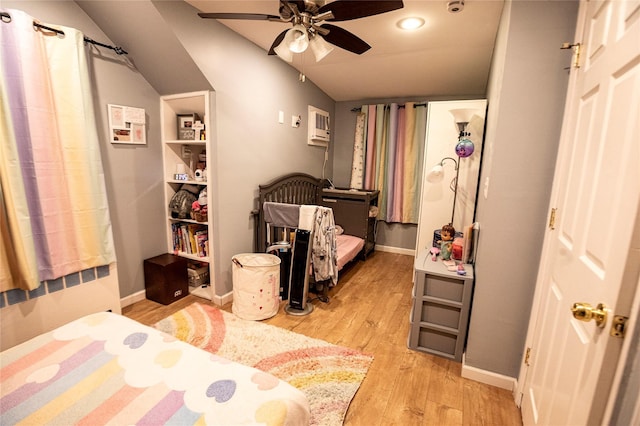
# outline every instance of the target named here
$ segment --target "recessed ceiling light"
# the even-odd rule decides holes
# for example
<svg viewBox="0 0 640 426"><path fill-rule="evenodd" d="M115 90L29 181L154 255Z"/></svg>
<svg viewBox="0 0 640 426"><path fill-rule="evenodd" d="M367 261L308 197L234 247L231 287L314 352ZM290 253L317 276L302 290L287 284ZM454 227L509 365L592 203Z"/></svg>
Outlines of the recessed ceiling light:
<svg viewBox="0 0 640 426"><path fill-rule="evenodd" d="M398 20L397 26L402 29L405 30L414 30L419 28L423 26L425 22L424 19L417 17L408 17L410 18L405 18L399 21Z"/></svg>

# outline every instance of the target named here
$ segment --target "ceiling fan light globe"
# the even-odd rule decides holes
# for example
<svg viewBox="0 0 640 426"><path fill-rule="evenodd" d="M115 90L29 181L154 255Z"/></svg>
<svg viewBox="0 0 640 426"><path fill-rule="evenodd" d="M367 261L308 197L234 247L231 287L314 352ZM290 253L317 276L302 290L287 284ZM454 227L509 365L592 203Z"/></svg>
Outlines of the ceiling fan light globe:
<svg viewBox="0 0 640 426"><path fill-rule="evenodd" d="M287 62L292 62L293 60L293 54L286 43L283 41L277 46L273 49L276 54L283 60Z"/></svg>
<svg viewBox="0 0 640 426"><path fill-rule="evenodd" d="M301 53L305 51L309 45L309 39L307 34L307 30L301 25L297 25L288 31L284 41L288 46L289 50L295 53Z"/></svg>
<svg viewBox="0 0 640 426"><path fill-rule="evenodd" d="M320 36L316 35L310 40L309 44L314 55L316 62L318 62L326 56L333 51L333 47Z"/></svg>

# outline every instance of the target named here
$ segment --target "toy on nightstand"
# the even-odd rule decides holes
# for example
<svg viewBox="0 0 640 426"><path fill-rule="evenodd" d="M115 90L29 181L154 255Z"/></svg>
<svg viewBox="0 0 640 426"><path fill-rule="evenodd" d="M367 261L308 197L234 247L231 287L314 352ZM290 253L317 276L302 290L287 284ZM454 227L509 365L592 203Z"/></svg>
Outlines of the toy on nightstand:
<svg viewBox="0 0 640 426"><path fill-rule="evenodd" d="M455 228L450 224L448 224L443 226L441 230L440 252L442 260L451 260L452 247L455 234Z"/></svg>
<svg viewBox="0 0 640 426"><path fill-rule="evenodd" d="M463 264L459 264L457 267L457 271L456 271L458 275L466 275L466 271Z"/></svg>
<svg viewBox="0 0 640 426"><path fill-rule="evenodd" d="M430 253L432 256L432 261L436 261L437 259L437 257L440 252L440 248L436 247L431 247L430 252Z"/></svg>

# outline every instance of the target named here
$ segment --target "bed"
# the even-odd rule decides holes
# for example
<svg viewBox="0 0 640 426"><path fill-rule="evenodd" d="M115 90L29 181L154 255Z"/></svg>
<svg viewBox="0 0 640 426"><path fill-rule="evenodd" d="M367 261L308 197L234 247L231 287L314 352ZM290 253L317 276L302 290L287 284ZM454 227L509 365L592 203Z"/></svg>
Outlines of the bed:
<svg viewBox="0 0 640 426"><path fill-rule="evenodd" d="M304 205L321 205L323 196L322 191L323 187L327 187L328 181L303 173L290 173L277 178L268 183L259 185L257 209L253 211L256 219L255 239L256 243L255 252L264 252L270 243L282 240L282 228L274 227L268 227L265 219L264 202ZM335 220L336 227L343 232L336 232L337 264L339 270L359 256L364 259L363 251L365 244L360 231L352 228L349 221L337 216Z"/></svg>
<svg viewBox="0 0 640 426"><path fill-rule="evenodd" d="M75 424L94 425L98 424L179 425L197 424L218 425L263 424L307 425L310 417L308 400L299 390L271 375L211 354L123 316L108 312L101 312L84 317L2 352L0 376L2 380L0 400L0 424Z"/></svg>

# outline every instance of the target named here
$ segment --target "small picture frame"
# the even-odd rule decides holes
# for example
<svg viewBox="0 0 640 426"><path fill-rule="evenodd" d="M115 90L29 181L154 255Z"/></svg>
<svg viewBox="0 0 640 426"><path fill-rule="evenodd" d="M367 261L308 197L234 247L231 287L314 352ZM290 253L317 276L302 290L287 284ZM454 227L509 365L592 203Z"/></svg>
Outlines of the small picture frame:
<svg viewBox="0 0 640 426"><path fill-rule="evenodd" d="M195 140L196 138L195 139L196 130L191 128L180 128L178 132L178 140Z"/></svg>
<svg viewBox="0 0 640 426"><path fill-rule="evenodd" d="M199 115L191 112L190 114L177 114L178 140L196 140L200 133L197 127L197 123L201 121Z"/></svg>

